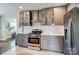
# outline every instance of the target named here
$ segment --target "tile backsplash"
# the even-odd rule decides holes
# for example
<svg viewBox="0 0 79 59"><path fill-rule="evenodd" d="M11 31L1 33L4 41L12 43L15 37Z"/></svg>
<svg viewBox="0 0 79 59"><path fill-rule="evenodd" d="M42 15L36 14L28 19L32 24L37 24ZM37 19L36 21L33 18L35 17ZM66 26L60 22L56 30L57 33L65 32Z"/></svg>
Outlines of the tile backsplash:
<svg viewBox="0 0 79 59"><path fill-rule="evenodd" d="M22 27L18 28L18 32L17 30L18 33L26 34L31 32L33 28L34 29L42 29L43 32L41 33L46 34L54 34L59 33L57 34L62 33L60 34L64 35L64 26L62 25L55 25L51 26L25 26L24 28L24 32L22 32Z"/></svg>

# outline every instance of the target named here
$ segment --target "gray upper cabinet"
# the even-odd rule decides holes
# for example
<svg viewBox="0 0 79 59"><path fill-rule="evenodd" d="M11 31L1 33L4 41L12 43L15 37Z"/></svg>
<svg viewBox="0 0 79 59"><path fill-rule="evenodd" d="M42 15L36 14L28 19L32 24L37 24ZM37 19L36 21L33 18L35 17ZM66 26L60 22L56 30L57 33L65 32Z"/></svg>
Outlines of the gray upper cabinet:
<svg viewBox="0 0 79 59"><path fill-rule="evenodd" d="M46 25L47 15L47 14L45 9L41 10L39 12L39 21L41 25Z"/></svg>
<svg viewBox="0 0 79 59"><path fill-rule="evenodd" d="M54 8L54 21L55 25L63 25L64 23L64 16L66 12L66 8L64 7L56 7L58 8Z"/></svg>
<svg viewBox="0 0 79 59"><path fill-rule="evenodd" d="M32 22L38 22L38 10L34 10L36 11L32 11Z"/></svg>
<svg viewBox="0 0 79 59"><path fill-rule="evenodd" d="M54 23L54 15L53 8L49 8L48 10L47 8L47 25L52 25L50 24Z"/></svg>
<svg viewBox="0 0 79 59"><path fill-rule="evenodd" d="M38 14L38 10L34 10L33 12L32 10L32 25L36 24L38 21L38 16L39 18Z"/></svg>
<svg viewBox="0 0 79 59"><path fill-rule="evenodd" d="M25 26L26 26L30 25L30 21L31 21L32 25L37 25L38 22L40 25L51 25L53 23L54 17L53 19L54 15L53 12L53 8L48 8L48 9L34 10L30 11L32 12L32 17L30 15L30 12L28 11L24 11L20 12L20 25ZM30 17L32 18L30 19Z"/></svg>
<svg viewBox="0 0 79 59"><path fill-rule="evenodd" d="M30 25L30 13L27 11L22 11L22 13L21 11L19 15L20 19L20 26L25 26L28 25L26 26Z"/></svg>
<svg viewBox="0 0 79 59"><path fill-rule="evenodd" d="M52 24L54 19L54 15L53 8L47 8L49 9L45 9L39 10L39 20L41 25L51 25Z"/></svg>
<svg viewBox="0 0 79 59"><path fill-rule="evenodd" d="M54 24L59 25L63 25L64 23L64 16L66 12L66 8L64 7L58 7L52 8L53 7L49 8L46 8L39 10L25 11L20 12L20 25L26 26L30 26L30 24L35 25L37 25L39 23L41 25L50 25Z"/></svg>

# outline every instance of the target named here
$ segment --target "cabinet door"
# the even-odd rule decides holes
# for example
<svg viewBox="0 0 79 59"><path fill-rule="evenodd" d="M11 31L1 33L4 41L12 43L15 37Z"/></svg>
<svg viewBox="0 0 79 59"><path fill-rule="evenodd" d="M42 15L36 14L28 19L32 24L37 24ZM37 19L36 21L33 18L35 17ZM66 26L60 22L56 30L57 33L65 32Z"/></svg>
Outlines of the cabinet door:
<svg viewBox="0 0 79 59"><path fill-rule="evenodd" d="M24 35L23 38L23 46L27 47L28 39L28 35Z"/></svg>
<svg viewBox="0 0 79 59"><path fill-rule="evenodd" d="M23 11L21 12L20 13L20 26L25 26L30 25L30 15L29 11Z"/></svg>
<svg viewBox="0 0 79 59"><path fill-rule="evenodd" d="M49 36L48 42L49 42L48 46L49 44L48 49L48 50L55 51L59 51L60 49L59 48L58 41L55 36Z"/></svg>
<svg viewBox="0 0 79 59"><path fill-rule="evenodd" d="M38 11L34 10L36 11L32 11L32 22L38 22Z"/></svg>
<svg viewBox="0 0 79 59"><path fill-rule="evenodd" d="M47 8L47 25L51 25L53 23L54 19L54 15L53 8L49 8L48 10Z"/></svg>
<svg viewBox="0 0 79 59"><path fill-rule="evenodd" d="M18 35L18 45L22 46L23 44L23 40L24 42L23 37L22 35Z"/></svg>
<svg viewBox="0 0 79 59"><path fill-rule="evenodd" d="M41 25L46 25L47 20L47 16L46 9L42 10L40 10L39 13L39 21Z"/></svg>
<svg viewBox="0 0 79 59"><path fill-rule="evenodd" d="M58 8L54 8L54 23L57 25L63 25L64 23L64 16L66 12L66 8L64 7L56 7Z"/></svg>
<svg viewBox="0 0 79 59"><path fill-rule="evenodd" d="M42 35L41 40L41 49L43 49L53 51L61 51L62 53L62 47L63 49L62 44L63 46L62 41L63 43L62 39L63 41L62 37L58 37L50 35Z"/></svg>
<svg viewBox="0 0 79 59"><path fill-rule="evenodd" d="M48 49L47 40L45 35L42 35L41 38L41 49L43 49L47 50Z"/></svg>
<svg viewBox="0 0 79 59"><path fill-rule="evenodd" d="M18 35L17 44L21 46L26 46L27 48L28 36L25 34L20 34Z"/></svg>

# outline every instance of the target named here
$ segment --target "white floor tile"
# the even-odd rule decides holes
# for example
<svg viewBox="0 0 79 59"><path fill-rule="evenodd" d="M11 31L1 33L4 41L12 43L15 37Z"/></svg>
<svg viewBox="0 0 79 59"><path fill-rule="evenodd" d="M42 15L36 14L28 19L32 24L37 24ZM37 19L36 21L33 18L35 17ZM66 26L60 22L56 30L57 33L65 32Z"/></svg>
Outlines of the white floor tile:
<svg viewBox="0 0 79 59"><path fill-rule="evenodd" d="M21 52L27 52L32 54L33 55L63 55L63 53L55 52L47 51L39 50L41 51L32 50L27 48L19 47L18 46L2 54L3 55L15 55Z"/></svg>

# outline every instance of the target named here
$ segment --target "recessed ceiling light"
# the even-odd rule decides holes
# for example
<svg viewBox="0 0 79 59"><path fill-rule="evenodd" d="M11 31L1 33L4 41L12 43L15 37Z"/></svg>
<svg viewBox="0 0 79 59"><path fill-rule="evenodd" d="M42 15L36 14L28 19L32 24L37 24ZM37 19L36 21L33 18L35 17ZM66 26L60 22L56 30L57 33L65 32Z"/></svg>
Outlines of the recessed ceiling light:
<svg viewBox="0 0 79 59"><path fill-rule="evenodd" d="M23 7L21 6L19 6L19 9L23 9Z"/></svg>

